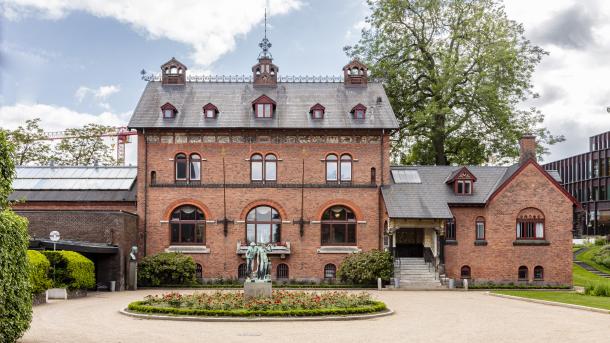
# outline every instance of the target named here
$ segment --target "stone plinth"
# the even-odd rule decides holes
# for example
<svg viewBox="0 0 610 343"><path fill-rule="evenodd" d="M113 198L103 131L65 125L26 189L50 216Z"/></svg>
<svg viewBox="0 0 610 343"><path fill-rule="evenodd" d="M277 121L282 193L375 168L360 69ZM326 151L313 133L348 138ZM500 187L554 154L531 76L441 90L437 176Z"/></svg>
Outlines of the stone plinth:
<svg viewBox="0 0 610 343"><path fill-rule="evenodd" d="M272 286L271 282L252 282L246 281L244 284L244 295L246 299L255 298L268 297L272 297Z"/></svg>

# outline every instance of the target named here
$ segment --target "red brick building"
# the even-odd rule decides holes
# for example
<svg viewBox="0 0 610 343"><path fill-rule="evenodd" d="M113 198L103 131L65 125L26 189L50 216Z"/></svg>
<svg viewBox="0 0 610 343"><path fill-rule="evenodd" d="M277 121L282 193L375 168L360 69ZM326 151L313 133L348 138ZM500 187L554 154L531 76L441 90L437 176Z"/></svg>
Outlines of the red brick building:
<svg viewBox="0 0 610 343"><path fill-rule="evenodd" d="M416 166L392 167L392 184L381 188L389 219L386 242L388 247L393 250L398 261L409 262L408 257L422 257L434 270L431 277L421 277L415 284L433 285L444 275L451 279L469 279L475 283L522 283L570 285L572 281L571 269L572 261L572 215L574 206L579 206L574 198L559 185L557 172L543 170L535 160L535 141L533 136L526 136L521 141L521 162L509 167L463 166ZM401 283L411 284L406 275L413 272L408 264L397 267L404 274Z"/></svg>
<svg viewBox="0 0 610 343"><path fill-rule="evenodd" d="M147 255L165 251L182 252L194 257L202 278L243 278L245 248L250 242L271 244L272 278L311 279L333 278L340 263L349 253L381 248L382 212L380 201L380 187L388 182L390 146L389 135L398 125L382 85L368 79L366 66L354 60L343 68L344 78L284 78L278 76L278 69L265 49L252 69L252 77L228 78L186 77L186 66L174 59L163 65L160 80L149 81L128 126L138 131L138 211L142 253Z"/></svg>

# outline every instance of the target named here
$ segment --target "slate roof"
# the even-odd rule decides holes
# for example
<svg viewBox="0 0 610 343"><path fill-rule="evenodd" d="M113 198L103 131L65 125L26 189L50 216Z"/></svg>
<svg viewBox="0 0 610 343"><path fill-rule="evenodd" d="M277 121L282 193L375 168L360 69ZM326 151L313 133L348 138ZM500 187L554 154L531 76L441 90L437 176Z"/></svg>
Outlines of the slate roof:
<svg viewBox="0 0 610 343"><path fill-rule="evenodd" d="M462 166L393 166L391 170L417 170L421 179L421 183L396 183L392 179L392 184L382 187L382 194L389 216L395 218L427 218L448 219L453 217L449 208L449 204L480 205L485 204L494 191L514 174L520 166L516 164L508 167L498 166L467 166L468 170L477 178L474 186L472 195L465 196L455 195L452 186L445 183L449 175L462 168ZM550 175L557 180L559 176L556 171L549 171Z"/></svg>
<svg viewBox="0 0 610 343"><path fill-rule="evenodd" d="M110 167L106 166L90 167L57 167L44 166L40 167L16 167L16 177L13 182L14 191L8 198L12 201L20 200L29 201L69 201L73 202L84 201L136 201L136 190L135 183L137 172L137 167Z"/></svg>
<svg viewBox="0 0 610 343"><path fill-rule="evenodd" d="M310 128L317 129L343 129L347 128L358 129L398 129L398 123L382 85L374 82L368 83L368 87L347 87L342 83L305 83L279 82L276 87L253 87L252 83L187 82L184 86L164 86L158 81L149 81L127 127L132 128L273 128L296 129ZM276 112L273 118L255 118L252 108L252 101L265 94L276 102ZM168 101L179 111L174 119L162 119L160 107ZM203 118L202 107L209 102L218 107L219 113L216 119ZM359 102L367 107L366 118L362 120L353 119L350 112ZM309 111L317 102L325 107L324 119L311 119Z"/></svg>

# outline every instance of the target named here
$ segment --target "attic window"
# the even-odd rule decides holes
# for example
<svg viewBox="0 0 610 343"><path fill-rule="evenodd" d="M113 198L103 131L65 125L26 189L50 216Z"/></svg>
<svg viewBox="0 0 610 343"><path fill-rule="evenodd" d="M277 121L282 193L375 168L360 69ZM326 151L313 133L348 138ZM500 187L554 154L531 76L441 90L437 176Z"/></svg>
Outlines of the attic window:
<svg viewBox="0 0 610 343"><path fill-rule="evenodd" d="M175 118L175 117L178 112L177 109L170 103L168 102L161 106L162 116L164 119L168 119Z"/></svg>
<svg viewBox="0 0 610 343"><path fill-rule="evenodd" d="M203 111L203 114L204 118L208 119L212 119L216 118L219 112L218 108L214 105L211 103L209 103L202 107Z"/></svg>
<svg viewBox="0 0 610 343"><path fill-rule="evenodd" d="M456 182L456 186L455 190L457 194L465 195L469 195L472 194L472 180L459 180L457 181Z"/></svg>
<svg viewBox="0 0 610 343"><path fill-rule="evenodd" d="M449 176L446 181L447 184L452 184L454 189L454 193L458 195L472 195L474 190L474 182L476 182L476 178L472 172L466 167L462 167L462 168L454 170Z"/></svg>
<svg viewBox="0 0 610 343"><path fill-rule="evenodd" d="M365 119L366 111L367 107L359 103L360 104L355 105L351 111L351 113L354 119L361 119L359 120Z"/></svg>
<svg viewBox="0 0 610 343"><path fill-rule="evenodd" d="M252 104L256 119L257 118L272 118L275 112L276 104L272 99L265 95L261 95L261 96L252 102Z"/></svg>
<svg viewBox="0 0 610 343"><path fill-rule="evenodd" d="M309 114L310 113L312 119L324 119L325 107L318 103L311 107Z"/></svg>

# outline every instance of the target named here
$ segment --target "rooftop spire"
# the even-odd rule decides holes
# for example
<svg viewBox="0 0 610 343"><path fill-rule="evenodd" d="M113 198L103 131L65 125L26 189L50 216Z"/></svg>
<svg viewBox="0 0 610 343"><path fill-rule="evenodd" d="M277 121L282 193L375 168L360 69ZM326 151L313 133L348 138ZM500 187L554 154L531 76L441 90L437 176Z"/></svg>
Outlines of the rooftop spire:
<svg viewBox="0 0 610 343"><path fill-rule="evenodd" d="M267 58L271 59L272 55L269 53L269 49L270 49L272 45L268 39L267 36L267 12L265 7L264 26L264 37L260 43L259 42L259 46L262 50L258 57L261 58Z"/></svg>

